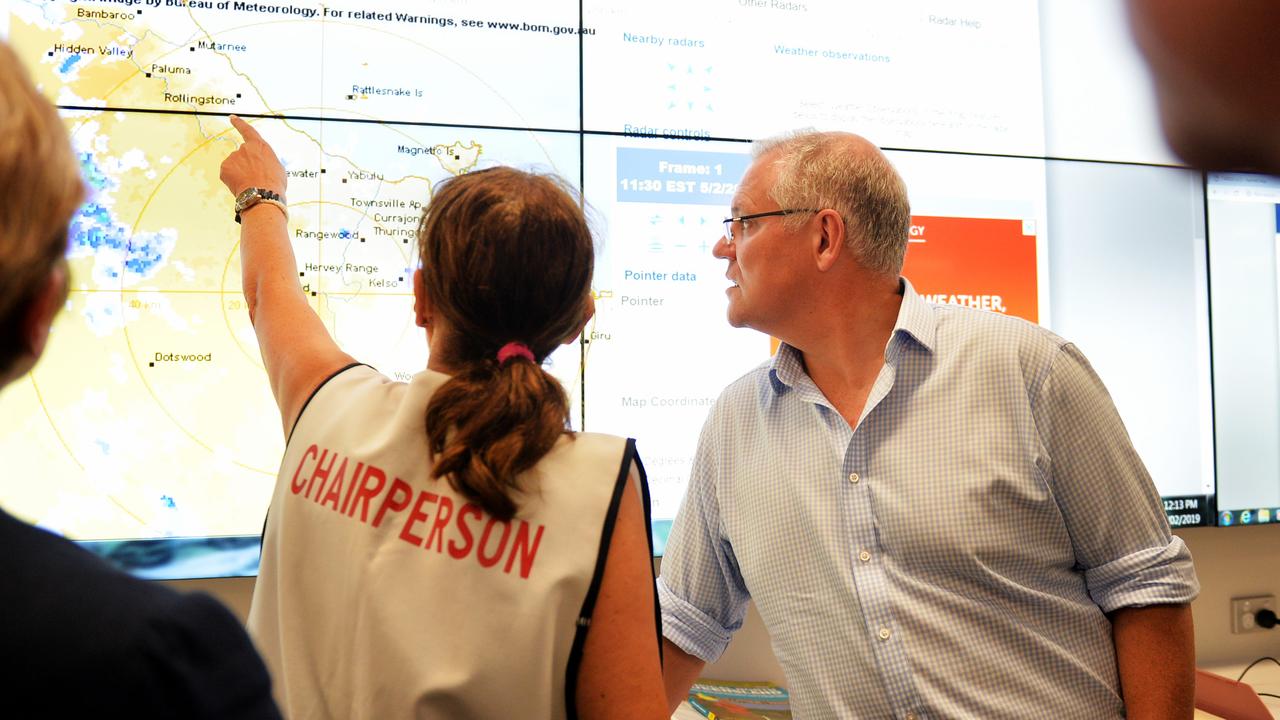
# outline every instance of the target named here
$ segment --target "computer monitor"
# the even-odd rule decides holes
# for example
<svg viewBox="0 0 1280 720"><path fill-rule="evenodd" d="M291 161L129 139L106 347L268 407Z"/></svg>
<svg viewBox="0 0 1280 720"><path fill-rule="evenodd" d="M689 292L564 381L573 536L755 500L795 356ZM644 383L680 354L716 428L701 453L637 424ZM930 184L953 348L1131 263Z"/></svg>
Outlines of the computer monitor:
<svg viewBox="0 0 1280 720"><path fill-rule="evenodd" d="M1218 488L1218 525L1223 526L1246 526L1280 521L1280 356L1277 249L1280 238L1280 178L1244 174L1212 174L1208 180L1209 247L1213 341L1214 409Z"/></svg>

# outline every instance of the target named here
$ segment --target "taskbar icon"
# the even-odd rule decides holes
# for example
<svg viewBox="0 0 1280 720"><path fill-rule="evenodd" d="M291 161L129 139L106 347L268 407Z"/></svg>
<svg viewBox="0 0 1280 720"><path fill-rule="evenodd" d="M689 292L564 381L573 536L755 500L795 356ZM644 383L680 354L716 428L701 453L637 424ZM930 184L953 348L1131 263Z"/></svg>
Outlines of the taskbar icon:
<svg viewBox="0 0 1280 720"><path fill-rule="evenodd" d="M1270 507L1272 508L1245 509L1233 511L1229 510L1220 511L1218 515L1218 526L1223 527L1237 525L1258 525L1274 523L1280 523L1280 508Z"/></svg>

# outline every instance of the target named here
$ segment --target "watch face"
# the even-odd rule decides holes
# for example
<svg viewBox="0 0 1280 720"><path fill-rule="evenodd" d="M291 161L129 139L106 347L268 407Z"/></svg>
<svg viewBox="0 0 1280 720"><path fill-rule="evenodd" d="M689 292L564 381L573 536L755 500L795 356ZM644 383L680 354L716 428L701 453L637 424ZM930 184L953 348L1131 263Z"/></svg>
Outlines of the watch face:
<svg viewBox="0 0 1280 720"><path fill-rule="evenodd" d="M242 211L248 208L259 195L257 188L250 187L238 194L235 201L236 211Z"/></svg>

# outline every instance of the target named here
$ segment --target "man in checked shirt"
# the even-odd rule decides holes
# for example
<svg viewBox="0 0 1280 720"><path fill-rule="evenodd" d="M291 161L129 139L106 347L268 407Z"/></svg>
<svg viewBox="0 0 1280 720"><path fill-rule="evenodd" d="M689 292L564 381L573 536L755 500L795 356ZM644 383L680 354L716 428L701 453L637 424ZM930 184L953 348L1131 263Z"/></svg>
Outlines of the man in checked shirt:
<svg viewBox="0 0 1280 720"><path fill-rule="evenodd" d="M1161 718L1192 717L1194 652L1190 603L1199 591L1189 552L1167 525L1159 497L1098 377L1076 347L1035 324L996 313L924 302L900 274L911 220L905 186L884 155L861 137L839 133L807 133L759 143L713 254L728 261L728 320L783 340L776 358L729 385L713 408L702 433L686 498L671 533L659 580L668 698L674 708L706 662L719 657L754 598L791 688L793 709L800 718Z"/></svg>

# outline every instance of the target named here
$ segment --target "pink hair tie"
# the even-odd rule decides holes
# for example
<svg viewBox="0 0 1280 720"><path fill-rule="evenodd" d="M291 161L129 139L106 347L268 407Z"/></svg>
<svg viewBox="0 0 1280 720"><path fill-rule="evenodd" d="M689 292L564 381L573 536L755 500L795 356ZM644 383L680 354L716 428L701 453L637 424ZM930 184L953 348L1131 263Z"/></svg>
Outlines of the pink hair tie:
<svg viewBox="0 0 1280 720"><path fill-rule="evenodd" d="M499 365L503 365L510 359L517 356L525 358L531 362L536 362L535 356L527 345L519 342L509 342L497 351L497 358Z"/></svg>

